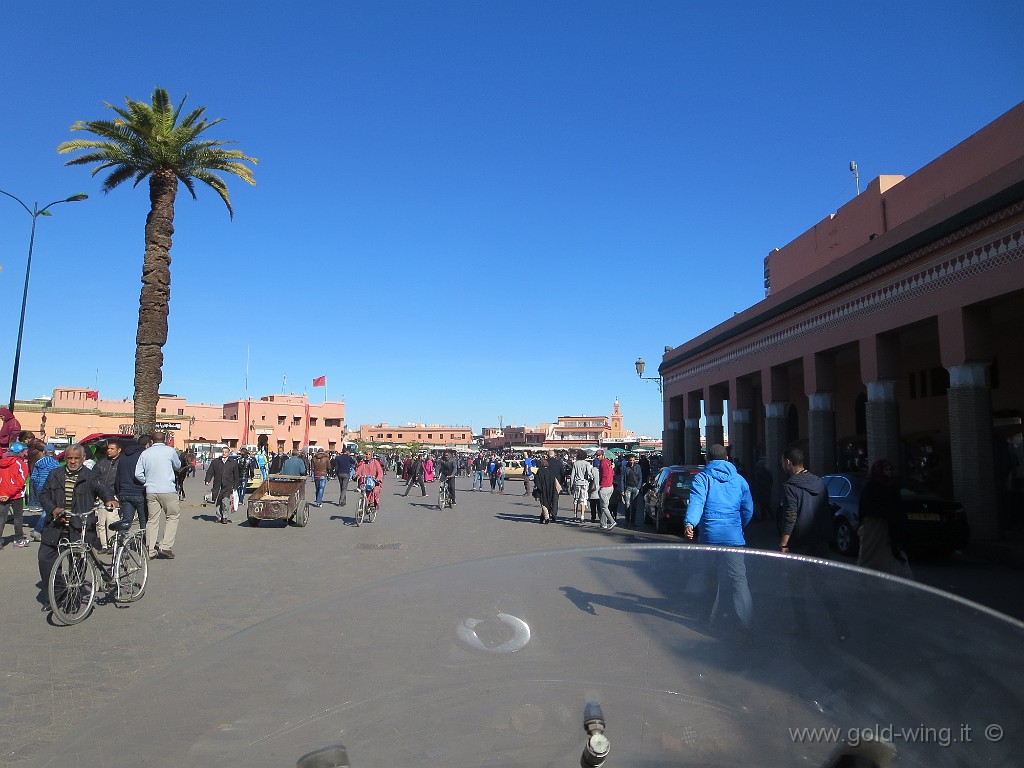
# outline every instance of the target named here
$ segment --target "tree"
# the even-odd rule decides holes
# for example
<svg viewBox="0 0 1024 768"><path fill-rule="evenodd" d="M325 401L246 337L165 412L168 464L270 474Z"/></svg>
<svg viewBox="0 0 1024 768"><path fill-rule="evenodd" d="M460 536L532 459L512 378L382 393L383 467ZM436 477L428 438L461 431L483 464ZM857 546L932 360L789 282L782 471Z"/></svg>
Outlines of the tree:
<svg viewBox="0 0 1024 768"><path fill-rule="evenodd" d="M91 175L110 170L101 187L105 194L131 178L134 187L148 177L151 207L145 224L145 241L136 352L134 405L136 433L152 432L155 425L158 394L162 379L163 347L167 340L170 287L170 251L173 232L174 207L179 180L196 200L195 182L200 181L212 188L224 202L233 220L233 210L225 182L216 172L230 173L250 184L255 184L251 169L243 162L257 164L258 160L226 146L237 142L202 138L203 133L223 120L203 117L207 107L198 107L182 117L185 98L174 108L165 89L155 88L149 104L127 98L125 108L104 104L118 115L114 120L80 121L71 126L71 131L85 131L99 138L68 140L57 147L58 154L87 151L67 161L66 165L96 165Z"/></svg>

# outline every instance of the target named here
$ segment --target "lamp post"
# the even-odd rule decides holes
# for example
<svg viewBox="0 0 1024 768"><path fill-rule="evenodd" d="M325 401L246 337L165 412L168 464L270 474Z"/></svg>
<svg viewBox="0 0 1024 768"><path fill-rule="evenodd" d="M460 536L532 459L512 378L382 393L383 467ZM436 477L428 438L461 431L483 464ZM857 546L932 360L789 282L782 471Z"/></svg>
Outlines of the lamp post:
<svg viewBox="0 0 1024 768"><path fill-rule="evenodd" d="M642 358L638 358L635 364L637 374L640 379L650 381L655 381L658 385L659 393L663 395L663 386L661 377L644 377L643 373L645 369L645 362Z"/></svg>
<svg viewBox="0 0 1024 768"><path fill-rule="evenodd" d="M52 202L40 209L35 202L31 210L21 199L1 189L0 193L14 200L21 205L32 218L31 230L19 325L12 376L12 383L9 408L13 413L15 403L20 363L20 358L27 303L28 292L33 251L36 221L39 216L48 216L53 215L48 211L52 206L63 203L83 201L88 199L88 195L81 193L73 195L67 198Z"/></svg>

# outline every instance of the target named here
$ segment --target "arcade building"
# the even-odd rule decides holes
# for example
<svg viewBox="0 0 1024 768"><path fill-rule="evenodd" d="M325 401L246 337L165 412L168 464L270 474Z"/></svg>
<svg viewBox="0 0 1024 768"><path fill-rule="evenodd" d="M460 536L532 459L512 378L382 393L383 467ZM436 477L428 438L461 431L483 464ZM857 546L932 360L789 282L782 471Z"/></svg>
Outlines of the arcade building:
<svg viewBox="0 0 1024 768"><path fill-rule="evenodd" d="M720 443L728 432L732 459L747 472L761 459L774 476L773 495L777 501L783 480L780 455L791 444L804 447L809 470L817 474L865 468L878 458L892 459L902 472L958 499L966 509L974 540L996 539L1006 521L1019 514L1021 419L1024 406L1024 110L1022 103L910 176L880 176L864 192L781 249L774 250L763 260L766 299L666 353L658 370L664 381L665 458L676 463L700 463L700 443Z"/></svg>

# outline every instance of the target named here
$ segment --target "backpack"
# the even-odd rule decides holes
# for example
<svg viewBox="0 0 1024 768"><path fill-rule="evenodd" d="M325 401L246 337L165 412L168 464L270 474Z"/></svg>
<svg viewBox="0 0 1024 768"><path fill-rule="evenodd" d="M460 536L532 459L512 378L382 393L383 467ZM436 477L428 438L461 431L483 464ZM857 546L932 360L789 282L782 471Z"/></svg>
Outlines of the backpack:
<svg viewBox="0 0 1024 768"><path fill-rule="evenodd" d="M365 480L365 487L367 491L371 490L376 486L377 482L373 476L367 476Z"/></svg>

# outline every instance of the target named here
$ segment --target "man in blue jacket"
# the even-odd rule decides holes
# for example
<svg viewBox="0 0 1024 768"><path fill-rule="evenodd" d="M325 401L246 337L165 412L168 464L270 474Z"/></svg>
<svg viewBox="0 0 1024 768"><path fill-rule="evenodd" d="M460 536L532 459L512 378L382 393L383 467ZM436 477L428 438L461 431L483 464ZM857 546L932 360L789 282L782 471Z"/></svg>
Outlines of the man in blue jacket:
<svg viewBox="0 0 1024 768"><path fill-rule="evenodd" d="M702 543L711 545L741 547L746 545L743 530L753 517L753 501L749 486L726 458L727 454L725 447L716 443L708 448L709 462L701 473L693 478L685 521L685 534L688 539L693 540L695 527L700 523ZM715 573L709 575L707 598L707 620L712 623L720 604L721 584L727 583L732 594L734 611L742 629L749 630L751 621L752 601L746 577L744 554L736 552L715 554L717 568Z"/></svg>

